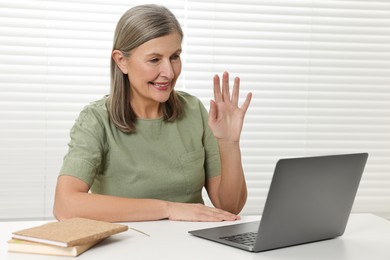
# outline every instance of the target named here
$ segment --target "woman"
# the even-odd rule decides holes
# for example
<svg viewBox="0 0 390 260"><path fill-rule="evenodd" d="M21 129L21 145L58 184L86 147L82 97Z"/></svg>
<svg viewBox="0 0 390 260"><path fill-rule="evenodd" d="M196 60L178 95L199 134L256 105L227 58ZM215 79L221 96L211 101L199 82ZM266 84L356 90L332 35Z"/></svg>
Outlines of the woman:
<svg viewBox="0 0 390 260"><path fill-rule="evenodd" d="M165 219L189 221L213 221L236 220L246 201L247 191L242 167L239 140L245 114L251 99L250 93L241 108L238 107L239 89L239 78L235 79L232 93L230 97L227 72L223 74L221 91L219 76L214 77L214 100L210 102L210 110L209 115L199 100L191 95L173 89L181 71L181 62L180 58L183 33L177 20L169 10L163 7L154 5L141 5L128 10L119 21L115 33L111 64L111 90L110 95L87 106L80 114L71 131L71 139L57 183L54 207L54 216L60 220L77 216L114 222L123 221L141 221ZM203 205L202 193L204 186L215 208Z"/></svg>

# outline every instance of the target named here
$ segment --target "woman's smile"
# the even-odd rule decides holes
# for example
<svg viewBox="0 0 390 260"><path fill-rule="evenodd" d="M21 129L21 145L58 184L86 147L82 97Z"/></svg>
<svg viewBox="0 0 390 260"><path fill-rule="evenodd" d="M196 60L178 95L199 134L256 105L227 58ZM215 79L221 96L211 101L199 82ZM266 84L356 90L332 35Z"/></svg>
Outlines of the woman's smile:
<svg viewBox="0 0 390 260"><path fill-rule="evenodd" d="M150 84L156 89L160 91L166 91L170 89L171 83L169 82L152 82L148 83Z"/></svg>

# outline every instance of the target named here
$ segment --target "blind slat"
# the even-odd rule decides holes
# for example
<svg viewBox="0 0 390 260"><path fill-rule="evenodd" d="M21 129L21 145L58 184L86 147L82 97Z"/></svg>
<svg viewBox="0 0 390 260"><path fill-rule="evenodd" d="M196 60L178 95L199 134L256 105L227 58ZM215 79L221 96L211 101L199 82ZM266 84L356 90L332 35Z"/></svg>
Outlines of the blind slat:
<svg viewBox="0 0 390 260"><path fill-rule="evenodd" d="M183 70L176 87L197 96L209 108L209 100L213 98L212 77L229 70L231 77L241 76L241 105L247 92L253 91L253 99L246 117L241 140L242 158L250 196L242 214L261 214L276 162L281 158L340 153L369 152L369 158L353 208L354 212L390 213L390 2L381 1L279 0L224 0L212 2L205 0L181 1L153 1L168 6L179 19L185 35L182 54ZM119 0L39 1L17 1L5 0L0 5L0 165L0 219L19 218L51 218L55 184L69 138L69 131L82 108L89 103L109 93L109 64L113 33L118 19L131 5L144 4L142 0L132 1L130 5ZM205 203L210 203L205 192Z"/></svg>

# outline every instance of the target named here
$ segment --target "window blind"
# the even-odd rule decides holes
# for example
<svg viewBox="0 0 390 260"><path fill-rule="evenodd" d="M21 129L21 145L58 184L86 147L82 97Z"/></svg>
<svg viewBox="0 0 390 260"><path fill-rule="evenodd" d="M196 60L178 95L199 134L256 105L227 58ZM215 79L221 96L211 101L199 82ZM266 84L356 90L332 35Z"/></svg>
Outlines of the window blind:
<svg viewBox="0 0 390 260"><path fill-rule="evenodd" d="M311 1L297 0L273 1L269 0L173 1L154 1L166 6L175 14L182 25L185 36L183 43L183 71L176 87L198 96L207 108L212 95L212 78L214 74L229 71L231 77L241 77L241 102L248 91L253 92L253 99L247 114L241 140L244 169L248 186L248 200L242 214L261 214L275 164L280 158L343 153L366 152L370 154L353 209L354 212L370 212L390 217L390 1L339 1L323 0ZM22 1L0 0L0 215L0 219L51 218L55 184L69 138L69 131L81 109L91 101L98 99L109 92L109 63L112 40L116 22L127 9L144 1L95 0L61 1Z"/></svg>

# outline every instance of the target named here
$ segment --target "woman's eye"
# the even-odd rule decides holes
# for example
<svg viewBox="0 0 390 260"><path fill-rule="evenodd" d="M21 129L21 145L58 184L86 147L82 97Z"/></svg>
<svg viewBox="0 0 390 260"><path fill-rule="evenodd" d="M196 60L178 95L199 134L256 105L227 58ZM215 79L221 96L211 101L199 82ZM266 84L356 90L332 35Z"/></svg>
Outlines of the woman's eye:
<svg viewBox="0 0 390 260"><path fill-rule="evenodd" d="M180 60L180 55L173 55L171 58L171 60Z"/></svg>
<svg viewBox="0 0 390 260"><path fill-rule="evenodd" d="M159 62L159 59L157 58L152 59L150 61L151 63L155 63Z"/></svg>

